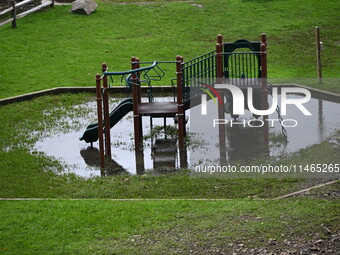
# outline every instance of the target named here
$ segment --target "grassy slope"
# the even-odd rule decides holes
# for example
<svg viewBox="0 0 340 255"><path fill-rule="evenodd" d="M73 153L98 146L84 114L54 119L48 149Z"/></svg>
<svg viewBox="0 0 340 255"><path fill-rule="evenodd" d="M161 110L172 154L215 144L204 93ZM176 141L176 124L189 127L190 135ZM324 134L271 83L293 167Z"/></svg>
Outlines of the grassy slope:
<svg viewBox="0 0 340 255"><path fill-rule="evenodd" d="M291 240L298 237L305 239L313 238L314 233L320 233L319 238L325 238L320 224L324 224L333 231L338 228L337 214L340 206L329 201L308 199L301 199L294 201L252 201L244 200L222 201L141 201L129 202L97 200L69 201L1 201L0 206L0 215L7 215L2 220L0 236L0 253L5 254L173 254L179 251L189 254L191 249L199 254L211 254L211 248L219 249L229 253L231 249L229 243L243 243L248 247L265 246L271 238L281 242L285 239Z"/></svg>
<svg viewBox="0 0 340 255"><path fill-rule="evenodd" d="M113 70L129 69L129 59L133 54L144 60L174 60L177 54L181 54L187 60L200 54L214 49L216 35L222 32L225 41L232 41L242 38L257 40L262 32L268 33L269 50L269 77L315 77L314 25L319 25L325 49L322 53L325 77L339 77L338 67L340 61L338 56L339 44L337 36L339 29L338 2L333 0L326 3L315 0L306 2L297 0L281 1L243 1L239 0L229 1L194 1L205 6L201 9L188 3L157 3L145 5L116 5L101 2L96 13L90 16L69 15L69 6L57 6L51 10L42 11L28 16L18 21L18 29L11 29L9 24L0 28L0 98L58 86L92 86L94 74L100 70L100 63L106 61ZM336 85L326 88L339 92ZM169 67L166 71L173 73L175 68Z"/></svg>

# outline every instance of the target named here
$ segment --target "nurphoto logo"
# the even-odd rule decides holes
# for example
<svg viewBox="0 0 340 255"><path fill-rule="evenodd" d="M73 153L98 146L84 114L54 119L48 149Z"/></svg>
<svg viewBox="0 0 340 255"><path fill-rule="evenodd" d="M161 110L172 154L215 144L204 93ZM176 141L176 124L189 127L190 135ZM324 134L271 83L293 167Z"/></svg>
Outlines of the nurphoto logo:
<svg viewBox="0 0 340 255"><path fill-rule="evenodd" d="M247 102L245 102L245 96L243 91L237 86L229 84L215 84L214 88L210 86L206 86L217 96L220 107L223 107L223 101L217 91L218 90L228 91L232 98L231 103L231 114L235 116L244 115L245 113L245 105L247 105L248 110L255 116L267 116L273 113L278 109L280 110L280 116L287 116L287 105L294 105L306 116L310 116L312 115L304 105L306 103L311 99L311 95L310 91L304 88L288 87L281 87L281 102L279 109L278 107L278 97L279 93L277 88L272 88L272 94L271 92L272 99L271 106L266 109L258 109L254 106L253 97L254 99L253 87L247 87ZM206 94L201 94L201 114L206 116L208 111L207 106L207 94L211 97L213 97L212 93L207 93L205 89ZM219 119L213 119L213 126L230 123L231 127L233 125L240 124L240 122L233 122L233 120ZM298 125L297 119L282 119L281 124L286 127L294 127ZM248 127L260 127L264 125L264 120L252 119L247 121ZM269 119L265 119L271 128L278 119ZM304 95L297 98L288 98L292 94ZM246 126L246 121L242 119L243 123Z"/></svg>

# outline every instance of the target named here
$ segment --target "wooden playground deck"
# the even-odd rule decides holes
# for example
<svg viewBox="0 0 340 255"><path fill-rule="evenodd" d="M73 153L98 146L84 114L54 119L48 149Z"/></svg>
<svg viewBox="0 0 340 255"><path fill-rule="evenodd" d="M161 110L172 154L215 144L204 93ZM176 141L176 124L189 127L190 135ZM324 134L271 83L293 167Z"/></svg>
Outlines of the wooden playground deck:
<svg viewBox="0 0 340 255"><path fill-rule="evenodd" d="M139 114L143 116L162 117L172 117L176 116L177 110L177 102L154 102L152 103L139 103L138 106L138 110Z"/></svg>

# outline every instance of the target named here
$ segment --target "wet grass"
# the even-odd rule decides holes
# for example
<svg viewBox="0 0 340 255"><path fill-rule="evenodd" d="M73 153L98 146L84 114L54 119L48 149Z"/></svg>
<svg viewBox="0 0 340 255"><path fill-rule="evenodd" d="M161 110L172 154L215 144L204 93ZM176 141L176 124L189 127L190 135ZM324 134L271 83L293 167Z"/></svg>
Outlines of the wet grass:
<svg viewBox="0 0 340 255"><path fill-rule="evenodd" d="M0 28L0 98L2 98L53 87L66 86L94 86L94 74L100 71L100 63L107 62L110 70L123 70L130 69L130 57L134 55L140 57L142 61L162 60L173 61L178 53L187 60L214 49L217 34L222 33L226 42L234 41L243 38L251 40L258 40L261 33L266 32L268 36L268 65L270 77L304 77L316 77L315 62L314 27L318 25L321 29L321 36L324 46L322 57L324 77L339 78L338 66L340 61L338 56L339 44L338 33L339 29L338 2L334 0L325 2L314 0L306 2L296 0L282 1L264 1L220 0L216 1L200 0L193 3L204 5L202 9L187 2L176 2L156 1L152 4L140 5L133 4L123 5L115 5L108 1L100 2L96 13L90 16L69 15L69 6L59 6L32 14L18 21L18 29L12 29L7 25ZM323 89L339 92L339 86L332 84L322 86ZM164 66L165 71L171 76L175 70L174 65ZM167 81L162 85L169 85Z"/></svg>
<svg viewBox="0 0 340 255"><path fill-rule="evenodd" d="M275 253L276 245L267 246L271 239L279 243L285 239L290 241L299 238L301 247L304 241L315 238L322 239L327 237L323 230L323 225L335 233L339 226L338 215L339 205L326 200L316 199L294 199L296 200L266 201L235 200L229 201L124 201L92 200L73 201L67 200L45 201L0 201L0 214L7 217L2 217L0 231L0 250L2 254L165 254L190 253L205 254L224 253L229 254L239 243L243 248L266 247Z"/></svg>
<svg viewBox="0 0 340 255"><path fill-rule="evenodd" d="M51 129L57 129L61 132L66 132L72 129L79 129L84 127L74 120L76 116L83 116L86 112L94 110L85 107L77 108L77 104L84 103L88 101L95 101L94 95L86 94L64 94L62 95L40 97L32 101L28 101L2 106L0 108L0 122L4 124L0 130L0 136L1 142L0 149L6 151L17 148L26 149L30 147L38 139L50 135Z"/></svg>

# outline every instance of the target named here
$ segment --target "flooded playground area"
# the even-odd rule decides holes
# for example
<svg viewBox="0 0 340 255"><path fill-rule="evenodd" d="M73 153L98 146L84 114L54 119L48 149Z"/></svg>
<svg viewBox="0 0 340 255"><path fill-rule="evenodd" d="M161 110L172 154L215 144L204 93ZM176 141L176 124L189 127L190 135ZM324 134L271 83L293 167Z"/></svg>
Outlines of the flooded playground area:
<svg viewBox="0 0 340 255"><path fill-rule="evenodd" d="M100 171L100 163L98 145L98 141L91 144L79 140L88 125L97 122L96 107L95 99L93 102L89 102L76 106L76 108L83 108L92 109L92 111L87 111L84 115L70 119L66 118L60 121L76 123L78 127L65 133L62 133L52 126L48 136L38 141L35 145L33 150L42 152L51 157L58 160L63 166L66 173L73 173L79 176L89 178L97 176L102 176L118 174L135 174L154 169L157 164L168 169L178 169L176 140L172 134L173 119L168 118L166 121L167 129L164 134L164 120L161 118L152 118L153 133L151 129L149 117L145 117L143 123L143 129L145 137L143 155L136 155L134 149L132 112L130 112L115 125L111 130L111 137L112 159L106 162L106 167L104 171ZM110 109L114 109L124 98L115 98L110 104ZM163 148L164 153L155 159L155 146L157 146L159 151ZM172 101L173 97L163 97L161 98L156 98L155 101Z"/></svg>
<svg viewBox="0 0 340 255"><path fill-rule="evenodd" d="M187 111L186 115L189 119L187 126L187 131L189 135L189 145L184 153L178 150L177 139L177 126L172 118L153 118L151 123L150 117L143 117L143 130L144 138L142 151L135 153L133 134L133 115L131 111L111 129L111 140L112 160L107 161L105 170L100 169L98 142L94 142L92 146L88 143L79 140L88 124L96 122L96 101L75 106L78 108L86 107L90 110L84 115L70 119L65 116L66 121L77 123L77 128L61 133L56 126L51 128L49 135L36 143L32 151L38 151L59 161L64 166L64 173L70 173L87 178L119 174L165 173L174 171L184 164L189 169L194 160L203 156L213 162L220 160L221 151L218 145L219 140L218 127L211 133L211 129L197 138L197 131L204 129L204 123L200 123L200 128L196 129L193 125L197 126L190 118L190 111L195 111L195 107ZM286 118L297 120L298 124L295 128L286 127L284 132L279 122L275 122L269 129L269 145L267 151L267 155L272 158L277 158L298 151L314 144L318 144L328 139L335 146L339 146L340 114L340 100L323 95L319 98L314 96L306 105L312 115L307 118L292 106ZM261 139L258 129L244 128L236 124L234 128L226 127L226 152L225 159L230 162L244 158L256 158L260 153ZM116 98L110 105L110 109L114 109L124 98ZM173 97L157 97L154 101L163 102L172 101ZM252 118L246 114L237 121ZM278 116L274 113L268 117L276 120ZM225 114L226 119L230 118L229 114ZM208 116L214 117L214 112ZM212 100L207 104L213 104Z"/></svg>

